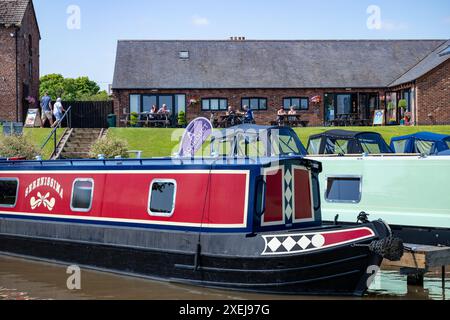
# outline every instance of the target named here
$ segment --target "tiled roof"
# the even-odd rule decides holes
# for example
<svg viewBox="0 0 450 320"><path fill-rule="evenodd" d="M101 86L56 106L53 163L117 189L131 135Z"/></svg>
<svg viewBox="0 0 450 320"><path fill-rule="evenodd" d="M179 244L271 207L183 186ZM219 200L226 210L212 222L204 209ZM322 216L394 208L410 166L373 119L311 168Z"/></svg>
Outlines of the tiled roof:
<svg viewBox="0 0 450 320"><path fill-rule="evenodd" d="M407 72L391 84L390 86L395 86L414 81L415 80L421 77L446 61L450 58L450 54L445 54L442 52L450 47L450 40L440 46Z"/></svg>
<svg viewBox="0 0 450 320"><path fill-rule="evenodd" d="M371 88L386 87L411 69L442 45L447 40L350 40L284 41L178 41L119 41L118 45L113 85L114 89L151 89L254 88ZM189 51L189 59L179 58L182 51Z"/></svg>
<svg viewBox="0 0 450 320"><path fill-rule="evenodd" d="M0 25L7 25L20 26L22 22L25 13L30 0L0 0Z"/></svg>

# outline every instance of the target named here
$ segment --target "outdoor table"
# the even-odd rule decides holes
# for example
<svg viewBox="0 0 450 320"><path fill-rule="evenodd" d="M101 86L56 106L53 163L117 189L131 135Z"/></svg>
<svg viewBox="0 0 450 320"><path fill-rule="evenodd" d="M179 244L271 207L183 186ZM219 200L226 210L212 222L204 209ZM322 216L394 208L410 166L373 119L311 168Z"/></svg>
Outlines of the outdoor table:
<svg viewBox="0 0 450 320"><path fill-rule="evenodd" d="M225 128L228 127L236 125L242 124L244 120L244 117L239 115L221 115L219 116L220 120L219 123L221 127Z"/></svg>
<svg viewBox="0 0 450 320"><path fill-rule="evenodd" d="M279 125L290 126L300 126L305 127L308 125L309 121L301 121L302 115L296 114L298 115L278 115L278 118L276 123Z"/></svg>

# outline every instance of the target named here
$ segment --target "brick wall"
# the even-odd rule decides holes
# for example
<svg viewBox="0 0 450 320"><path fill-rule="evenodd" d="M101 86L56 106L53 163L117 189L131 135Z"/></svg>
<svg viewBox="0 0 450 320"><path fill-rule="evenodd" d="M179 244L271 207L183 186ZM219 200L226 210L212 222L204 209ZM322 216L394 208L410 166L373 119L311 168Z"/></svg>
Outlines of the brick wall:
<svg viewBox="0 0 450 320"><path fill-rule="evenodd" d="M0 120L16 120L16 72L15 65L16 61L15 54L15 38L10 35L11 33L15 33L15 28L4 28L0 27L0 104Z"/></svg>
<svg viewBox="0 0 450 320"><path fill-rule="evenodd" d="M254 111L254 113L257 124L270 124L270 122L276 120L276 114L279 107L283 105L283 99L289 97L306 97L310 98L317 95L322 96L322 101L319 105L310 103L308 111L299 111L303 120L309 121L309 126L322 126L324 123L324 109L323 98L325 93L346 93L361 92L374 93L378 92L380 96L384 94L384 89L355 89L351 91L346 91L342 89L220 89L210 89L206 90L127 90L114 90L114 103L116 115L122 116L124 107L129 113L129 94L153 94L157 95L166 94L185 94L187 103L192 99L196 100L200 103L187 107L187 115L188 121L192 120L197 117L203 116L209 119L212 111L201 111L201 98L224 98L228 99L228 104L233 106L238 110L241 106L241 99L246 97L261 98L267 98L268 106L268 110L262 111ZM218 111L218 113L224 113L224 111Z"/></svg>
<svg viewBox="0 0 450 320"><path fill-rule="evenodd" d="M38 100L39 92L39 46L40 36L32 6L28 6L21 27L18 31L17 37L18 57L17 55L18 89L18 114L16 108L16 39L10 35L15 33L15 28L8 28L0 27L0 120L23 121L27 112L28 106L25 100L28 94ZM32 65L32 72L30 77L29 70L29 63L31 59ZM31 56L29 50L29 44L30 34L31 36ZM29 88L28 93L24 91L24 85Z"/></svg>
<svg viewBox="0 0 450 320"><path fill-rule="evenodd" d="M450 60L449 60L416 81L418 112L418 124L421 125L446 124L450 124Z"/></svg>

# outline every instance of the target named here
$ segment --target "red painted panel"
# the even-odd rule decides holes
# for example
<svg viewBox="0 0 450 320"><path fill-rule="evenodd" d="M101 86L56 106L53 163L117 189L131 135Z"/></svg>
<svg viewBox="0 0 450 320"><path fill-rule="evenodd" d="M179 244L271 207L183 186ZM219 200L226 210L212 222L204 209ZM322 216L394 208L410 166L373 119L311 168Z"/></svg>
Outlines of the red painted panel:
<svg viewBox="0 0 450 320"><path fill-rule="evenodd" d="M294 211L296 220L309 219L313 217L312 209L311 194L310 188L311 188L309 172L305 170L298 169L294 169L294 198L295 206Z"/></svg>
<svg viewBox="0 0 450 320"><path fill-rule="evenodd" d="M282 187L283 179L283 174L282 169L277 170L266 174L266 205L264 217L264 223L279 222L283 221L283 185Z"/></svg>
<svg viewBox="0 0 450 320"><path fill-rule="evenodd" d="M0 208L1 211L51 215L122 219L162 222L199 224L203 222L208 224L245 224L248 202L246 198L247 175L243 173L213 173L210 179L208 173L167 173L162 174L148 173L87 174L81 173L44 173L36 174L1 174L1 177L14 177L20 180L17 204L15 208ZM173 216L167 218L150 216L147 209L151 182L155 179L174 179L177 183L176 202ZM78 178L89 178L94 180L94 199L92 208L88 213L78 212L73 212L70 208L73 181Z"/></svg>
<svg viewBox="0 0 450 320"><path fill-rule="evenodd" d="M350 241L362 238L367 237L373 236L373 232L369 229L365 228L360 228L362 229L345 230L341 232L332 233L324 234L325 242L324 246L332 245L338 243Z"/></svg>

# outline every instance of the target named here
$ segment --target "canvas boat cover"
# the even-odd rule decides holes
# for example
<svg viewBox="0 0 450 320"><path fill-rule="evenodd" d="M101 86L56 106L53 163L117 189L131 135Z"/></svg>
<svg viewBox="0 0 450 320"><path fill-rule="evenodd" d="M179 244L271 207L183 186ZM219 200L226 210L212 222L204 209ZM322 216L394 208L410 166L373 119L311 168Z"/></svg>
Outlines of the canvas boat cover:
<svg viewBox="0 0 450 320"><path fill-rule="evenodd" d="M419 132L414 134L403 136L398 137L394 137L391 141L391 148L397 153L416 153L430 155L436 155L450 149L450 135L446 135L433 133L429 132Z"/></svg>

